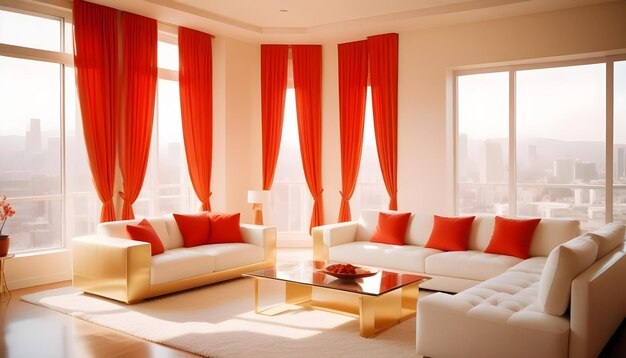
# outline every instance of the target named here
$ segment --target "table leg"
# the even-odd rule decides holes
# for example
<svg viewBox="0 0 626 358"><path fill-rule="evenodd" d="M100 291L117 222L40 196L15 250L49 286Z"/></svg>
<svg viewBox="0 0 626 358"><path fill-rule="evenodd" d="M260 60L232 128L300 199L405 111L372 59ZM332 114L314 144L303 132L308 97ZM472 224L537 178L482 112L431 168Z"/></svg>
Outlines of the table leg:
<svg viewBox="0 0 626 358"><path fill-rule="evenodd" d="M259 307L259 279L255 278L254 279L255 286L254 291L254 303L255 313L257 313L258 314L260 312Z"/></svg>
<svg viewBox="0 0 626 358"><path fill-rule="evenodd" d="M402 319L402 296L400 290L395 290L376 297L364 295L361 295L359 301L360 334L364 337L371 337L382 331L395 325Z"/></svg>
<svg viewBox="0 0 626 358"><path fill-rule="evenodd" d="M7 285L4 270L4 261L6 260L0 260L0 296L6 292L9 296L10 297L12 297Z"/></svg>
<svg viewBox="0 0 626 358"><path fill-rule="evenodd" d="M419 290L419 283L413 283L402 288L402 320L412 317L416 314L418 300Z"/></svg>
<svg viewBox="0 0 626 358"><path fill-rule="evenodd" d="M286 288L285 295L286 293L285 302L288 304L297 304L305 302L310 301L312 296L312 286L304 285L290 282L286 282Z"/></svg>

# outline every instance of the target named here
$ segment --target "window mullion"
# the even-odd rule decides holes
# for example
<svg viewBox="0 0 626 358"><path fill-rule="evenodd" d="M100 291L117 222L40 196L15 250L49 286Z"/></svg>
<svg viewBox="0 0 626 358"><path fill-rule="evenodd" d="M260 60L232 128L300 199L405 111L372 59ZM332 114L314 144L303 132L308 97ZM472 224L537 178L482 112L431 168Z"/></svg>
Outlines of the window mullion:
<svg viewBox="0 0 626 358"><path fill-rule="evenodd" d="M606 90L605 94L606 106L605 112L606 120L606 149L605 158L606 162L605 169L605 222L609 223L613 221L613 172L614 134L614 61L609 59L606 63Z"/></svg>
<svg viewBox="0 0 626 358"><path fill-rule="evenodd" d="M458 106L458 74L454 74L453 77L453 127L453 142L452 140L453 149L452 149L454 161L453 170L454 182L453 186L454 214L459 216L460 212L459 207L460 206L459 193L460 192L459 187L459 147L458 143L459 139L459 128L458 121L459 123Z"/></svg>
<svg viewBox="0 0 626 358"><path fill-rule="evenodd" d="M62 198L61 205L61 212L63 213L61 223L61 246L66 247L69 240L66 240L67 226L67 212L66 214L67 206L66 165L66 135L65 130L66 126L65 121L66 116L65 115L66 108L65 107L65 97L66 93L65 88L65 65L61 64L60 67L60 123L60 149L61 161L60 166L61 174L60 172L61 182L61 194Z"/></svg>
<svg viewBox="0 0 626 358"><path fill-rule="evenodd" d="M508 182L509 196L509 216L513 217L517 217L517 184L516 161L516 101L516 72L512 68L509 72L509 170Z"/></svg>

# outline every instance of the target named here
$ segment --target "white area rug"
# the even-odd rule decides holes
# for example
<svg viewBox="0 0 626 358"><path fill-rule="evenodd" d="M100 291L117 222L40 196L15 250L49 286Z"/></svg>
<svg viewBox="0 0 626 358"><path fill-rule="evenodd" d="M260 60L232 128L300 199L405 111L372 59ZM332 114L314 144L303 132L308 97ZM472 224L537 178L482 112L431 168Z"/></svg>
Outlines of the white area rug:
<svg viewBox="0 0 626 358"><path fill-rule="evenodd" d="M359 323L357 319L324 311L299 309L273 316L254 314L254 280L248 277L234 280L149 300L138 304L128 305L96 296L82 293L68 287L41 292L21 297L24 301L43 306L91 322L141 338L205 356L212 357L417 357L415 346L415 319L409 319L373 338L362 338L359 334ZM283 300L284 284L278 282L262 281L260 292L263 305L277 303Z"/></svg>

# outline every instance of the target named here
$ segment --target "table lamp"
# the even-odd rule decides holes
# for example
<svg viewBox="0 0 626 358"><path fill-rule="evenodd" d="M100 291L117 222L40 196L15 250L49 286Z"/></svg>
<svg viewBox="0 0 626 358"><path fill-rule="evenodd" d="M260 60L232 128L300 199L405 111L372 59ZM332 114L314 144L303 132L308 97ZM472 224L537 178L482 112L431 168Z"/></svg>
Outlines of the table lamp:
<svg viewBox="0 0 626 358"><path fill-rule="evenodd" d="M262 206L265 203L269 202L270 195L270 191L266 190L248 190L248 203L253 204L253 224L258 225L263 225L263 221Z"/></svg>

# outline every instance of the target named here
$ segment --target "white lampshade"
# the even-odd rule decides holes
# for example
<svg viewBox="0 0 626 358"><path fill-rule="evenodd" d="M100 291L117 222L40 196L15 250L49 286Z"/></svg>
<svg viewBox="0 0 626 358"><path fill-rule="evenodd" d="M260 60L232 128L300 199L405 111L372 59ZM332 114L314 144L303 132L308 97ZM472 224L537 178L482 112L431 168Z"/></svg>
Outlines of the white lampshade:
<svg viewBox="0 0 626 358"><path fill-rule="evenodd" d="M249 190L248 193L248 203L255 204L261 204L269 202L270 196L270 191L266 190Z"/></svg>

